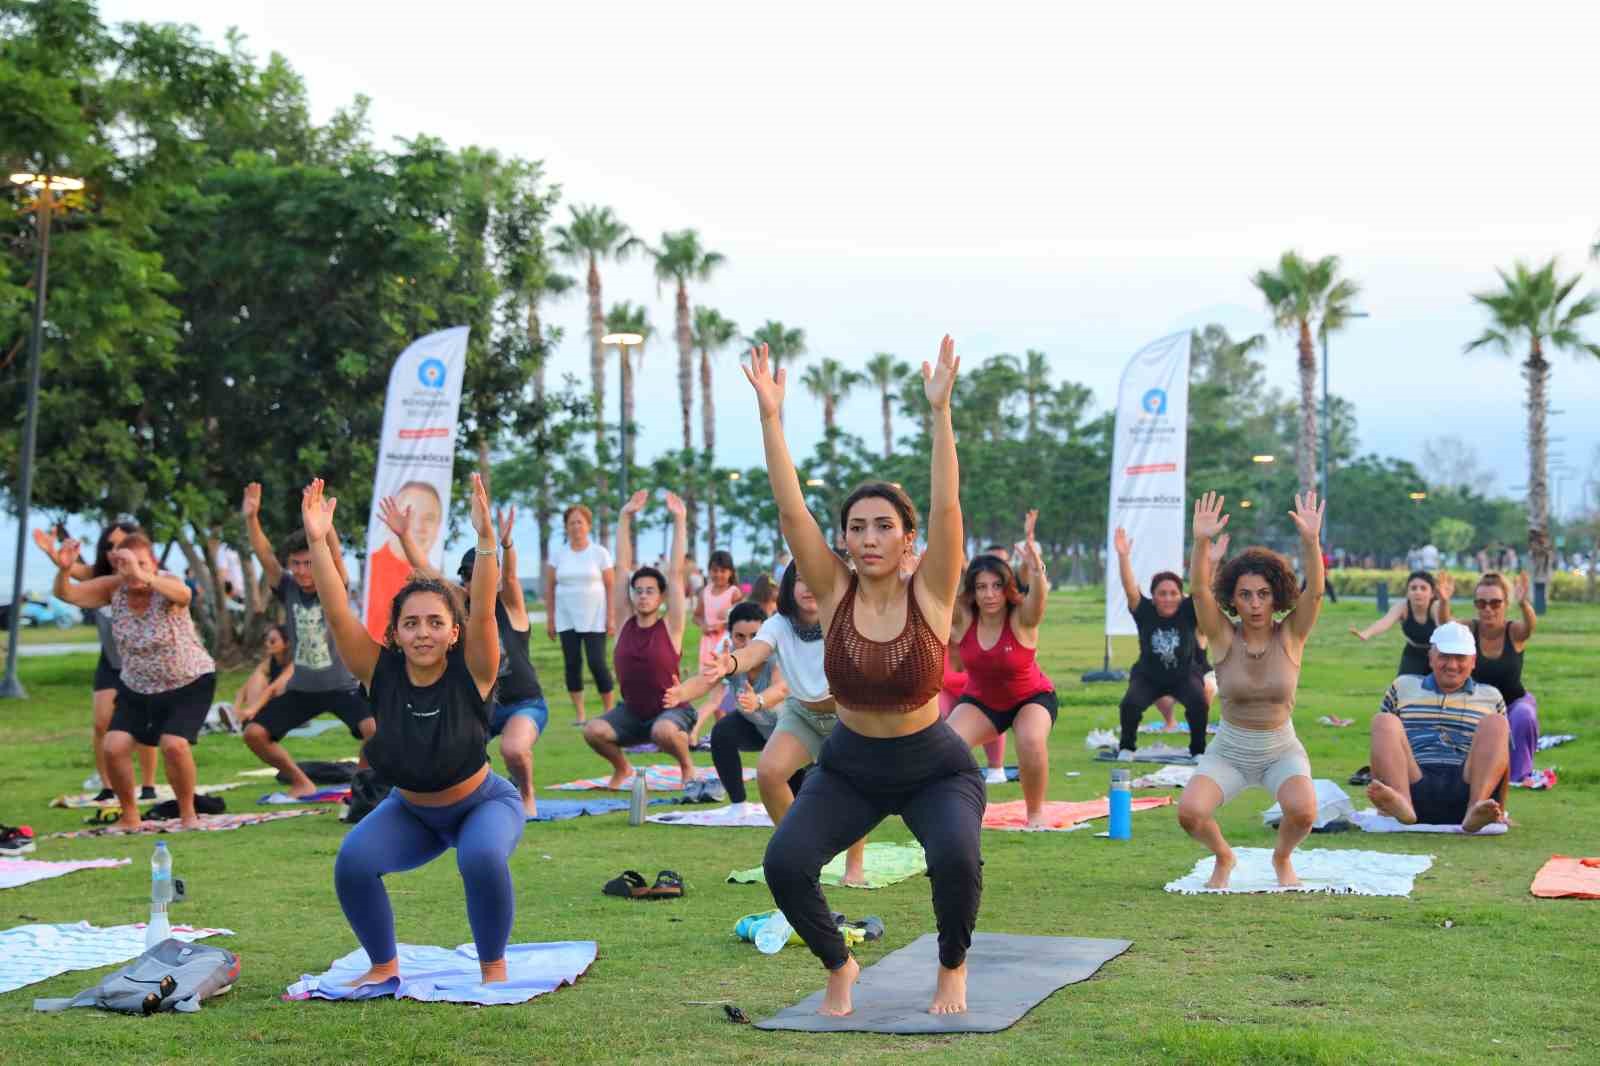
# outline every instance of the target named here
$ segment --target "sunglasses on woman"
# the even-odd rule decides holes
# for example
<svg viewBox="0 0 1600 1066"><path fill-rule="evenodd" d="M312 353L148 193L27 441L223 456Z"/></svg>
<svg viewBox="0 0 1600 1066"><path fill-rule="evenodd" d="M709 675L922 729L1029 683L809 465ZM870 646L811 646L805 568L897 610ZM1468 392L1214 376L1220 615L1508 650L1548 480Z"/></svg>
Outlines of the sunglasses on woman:
<svg viewBox="0 0 1600 1066"><path fill-rule="evenodd" d="M1474 602L1475 607L1481 610L1485 610L1498 607L1503 607L1506 601L1502 598L1484 599L1486 598L1476 598Z"/></svg>

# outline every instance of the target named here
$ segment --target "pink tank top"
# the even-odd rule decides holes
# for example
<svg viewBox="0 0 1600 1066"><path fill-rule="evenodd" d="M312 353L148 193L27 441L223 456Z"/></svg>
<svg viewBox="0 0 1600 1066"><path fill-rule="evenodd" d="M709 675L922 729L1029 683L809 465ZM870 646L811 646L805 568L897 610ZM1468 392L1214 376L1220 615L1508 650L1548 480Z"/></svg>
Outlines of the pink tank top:
<svg viewBox="0 0 1600 1066"><path fill-rule="evenodd" d="M970 623L958 646L968 677L964 695L995 711L1007 710L1042 692L1053 690L1053 685L1036 663L1037 649L1025 647L1014 637L1008 612L999 637L991 648L983 649L979 643L977 619Z"/></svg>
<svg viewBox="0 0 1600 1066"><path fill-rule="evenodd" d="M721 594L714 593L708 584L702 591L702 612L704 620L703 632L708 636L719 636L726 630L728 615L739 593L738 586L730 584Z"/></svg>

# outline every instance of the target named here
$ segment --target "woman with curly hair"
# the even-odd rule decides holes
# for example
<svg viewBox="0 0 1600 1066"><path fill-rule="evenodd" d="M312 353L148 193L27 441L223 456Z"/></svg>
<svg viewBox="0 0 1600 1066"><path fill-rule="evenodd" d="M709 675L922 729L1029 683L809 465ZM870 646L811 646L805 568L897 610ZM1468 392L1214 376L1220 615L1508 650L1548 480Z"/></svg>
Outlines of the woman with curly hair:
<svg viewBox="0 0 1600 1066"><path fill-rule="evenodd" d="M1291 854L1312 828L1317 804L1308 757L1293 728L1292 717L1303 651L1319 613L1325 578L1319 540L1323 509L1314 492L1298 495L1290 515L1299 531L1306 586L1300 591L1288 559L1263 547L1250 547L1212 574L1211 543L1227 526L1222 497L1210 491L1194 504L1192 566L1194 606L1199 625L1215 655L1222 724L1184 790L1177 815L1184 830L1211 850L1216 858L1208 889L1226 890L1236 860L1214 817L1215 809L1247 787L1261 787L1274 796L1283 810L1272 861L1280 886L1299 885Z"/></svg>

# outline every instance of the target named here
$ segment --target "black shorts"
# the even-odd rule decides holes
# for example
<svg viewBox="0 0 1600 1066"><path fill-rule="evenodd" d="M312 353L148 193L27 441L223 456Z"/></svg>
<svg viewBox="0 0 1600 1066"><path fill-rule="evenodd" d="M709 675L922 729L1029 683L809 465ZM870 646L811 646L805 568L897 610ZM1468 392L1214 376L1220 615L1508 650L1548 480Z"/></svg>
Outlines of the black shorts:
<svg viewBox="0 0 1600 1066"><path fill-rule="evenodd" d="M1057 719L1058 711L1058 702L1056 692L1052 689L1033 694L1008 708L998 710L990 708L969 695L964 695L958 700L958 704L963 703L971 704L986 716L998 733L1003 734L1013 726L1018 712L1027 704L1038 704L1048 712L1053 727Z"/></svg>
<svg viewBox="0 0 1600 1066"><path fill-rule="evenodd" d="M1469 786L1463 775L1463 767L1458 765L1423 765L1419 767L1422 773L1421 779L1411 784L1411 801L1418 823L1432 825L1459 825L1466 815L1470 793Z"/></svg>
<svg viewBox="0 0 1600 1066"><path fill-rule="evenodd" d="M289 732L325 712L332 712L346 725L352 737L362 740L361 723L373 717L368 702L360 689L320 691L304 691L291 689L269 701L246 726L258 725L266 729L273 741L280 741Z"/></svg>
<svg viewBox="0 0 1600 1066"><path fill-rule="evenodd" d="M97 692L107 690L114 690L119 687L120 673L118 669L111 666L103 651L98 660L94 676L92 691Z"/></svg>
<svg viewBox="0 0 1600 1066"><path fill-rule="evenodd" d="M180 688L153 694L135 693L124 684L118 683L115 707L108 730L130 733L137 743L148 746L158 746L162 735L180 736L191 744L195 743L211 705L215 690L216 675L213 671Z"/></svg>

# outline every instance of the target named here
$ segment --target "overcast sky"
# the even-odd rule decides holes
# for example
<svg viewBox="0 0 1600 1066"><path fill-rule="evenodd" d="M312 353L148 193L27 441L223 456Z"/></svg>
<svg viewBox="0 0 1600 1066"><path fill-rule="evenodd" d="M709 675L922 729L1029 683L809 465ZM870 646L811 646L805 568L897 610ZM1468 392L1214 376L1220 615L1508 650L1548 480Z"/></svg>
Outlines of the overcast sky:
<svg viewBox="0 0 1600 1066"><path fill-rule="evenodd" d="M365 93L380 141L423 132L543 161L569 202L607 204L642 236L692 226L729 264L691 296L751 329L769 317L805 329L811 351L858 366L876 350L927 359L948 330L968 360L1033 347L1049 353L1057 376L1089 383L1105 408L1125 358L1149 339L1216 320L1240 334L1271 330L1250 275L1286 249L1341 256L1370 316L1333 339L1332 389L1357 403L1362 448L1418 460L1426 437L1452 431L1475 439L1502 492L1525 484L1523 384L1513 360L1460 350L1484 325L1468 294L1495 284L1494 267L1559 255L1567 271L1600 280L1585 251L1600 231L1599 4L1525 2L1519 5L1273 4L807 4L440 4L218 0L117 0L101 4L106 18L193 22L214 40L236 25L259 55L280 51L306 79L317 118ZM605 300L646 301L661 337L647 352L641 391L647 437L678 436L671 300L639 263L604 268ZM1554 364L1555 452L1573 472L1563 499L1576 501L1600 439L1600 361L1559 356ZM730 350L717 389L723 462L758 462L752 403ZM548 314L568 331L556 368L588 378L582 288ZM845 427L875 440L875 402L862 393L844 407ZM1272 335L1268 357L1276 385L1292 386L1293 338Z"/></svg>

